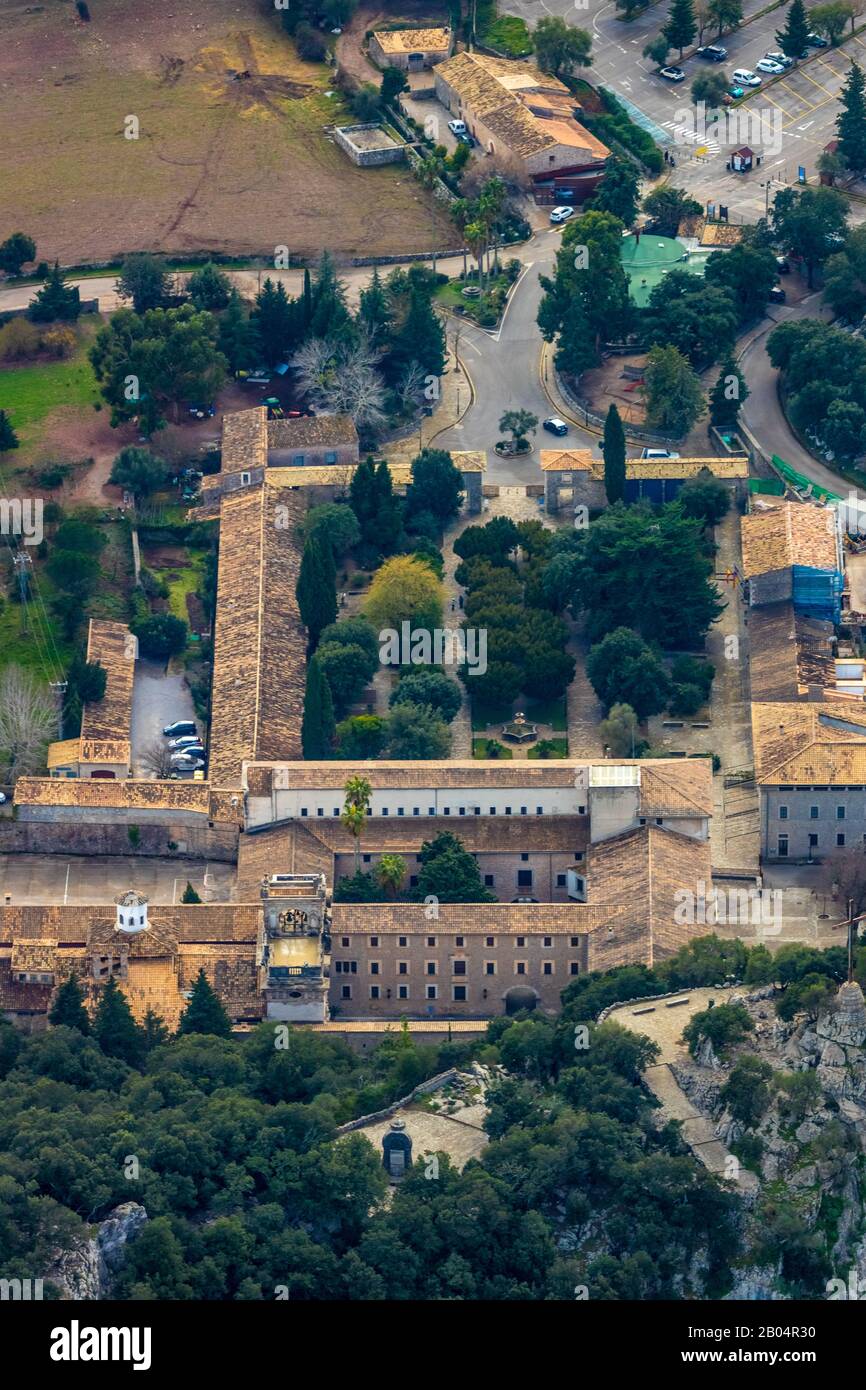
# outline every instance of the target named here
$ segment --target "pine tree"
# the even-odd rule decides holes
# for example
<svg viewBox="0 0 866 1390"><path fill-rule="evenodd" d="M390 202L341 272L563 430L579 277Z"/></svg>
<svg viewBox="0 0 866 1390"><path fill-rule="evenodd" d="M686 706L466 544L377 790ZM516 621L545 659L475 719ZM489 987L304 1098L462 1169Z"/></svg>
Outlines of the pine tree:
<svg viewBox="0 0 866 1390"><path fill-rule="evenodd" d="M54 267L49 272L42 286L29 306L28 316L32 322L75 321L80 313L80 295L78 289L68 285L59 265L56 261Z"/></svg>
<svg viewBox="0 0 866 1390"><path fill-rule="evenodd" d="M179 1035L187 1035L195 1033L227 1037L231 1034L231 1022L220 1000L209 983L203 969L199 970L189 1003L180 1020L178 1031Z"/></svg>
<svg viewBox="0 0 866 1390"><path fill-rule="evenodd" d="M359 305L359 318L363 324L371 341L376 343L386 336L391 321L391 313L387 294L382 284L377 267L374 269L369 285L361 291Z"/></svg>
<svg viewBox="0 0 866 1390"><path fill-rule="evenodd" d="M321 258L312 296L313 310L310 325L310 336L338 341L352 335L353 327L351 317L345 303L345 289L337 277L332 256L325 251Z"/></svg>
<svg viewBox="0 0 866 1390"><path fill-rule="evenodd" d="M183 893L181 901L185 904L200 904L202 900L198 893L193 887L189 881L187 881L186 887Z"/></svg>
<svg viewBox="0 0 866 1390"><path fill-rule="evenodd" d="M267 278L256 298L255 307L251 316L251 321L257 334L263 358L269 367L278 364L288 356L297 339L297 327L296 312L286 293L284 285Z"/></svg>
<svg viewBox="0 0 866 1390"><path fill-rule="evenodd" d="M722 364L719 376L709 395L711 424L721 429L730 429L736 425L740 408L749 395L749 391L742 373L733 358L729 357Z"/></svg>
<svg viewBox="0 0 866 1390"><path fill-rule="evenodd" d="M301 617L308 630L311 649L314 649L323 628L335 621L337 613L336 588L336 573L330 545L324 545L314 533L307 540L304 548L296 590Z"/></svg>
<svg viewBox="0 0 866 1390"><path fill-rule="evenodd" d="M417 286L413 286L406 320L394 342L391 355L392 361L405 365L413 361L417 362L426 373L438 377L445 371L445 341L443 327L433 308L428 294Z"/></svg>
<svg viewBox="0 0 866 1390"><path fill-rule="evenodd" d="M315 656L308 662L301 734L303 757L308 760L323 760L331 756L335 735L335 722L332 696L329 684L318 660Z"/></svg>
<svg viewBox="0 0 866 1390"><path fill-rule="evenodd" d="M681 60L685 47L692 43L697 32L697 27L692 0L673 0L667 22L662 29L662 33L672 47L679 50Z"/></svg>
<svg viewBox="0 0 866 1390"><path fill-rule="evenodd" d="M19 439L5 410L0 410L0 453L14 449L19 447Z"/></svg>
<svg viewBox="0 0 866 1390"><path fill-rule="evenodd" d="M624 500L626 476L626 438L620 415L615 404L611 404L605 420L603 443L604 473L605 490L608 502L612 504Z"/></svg>
<svg viewBox="0 0 866 1390"><path fill-rule="evenodd" d="M139 1066L144 1050L144 1034L135 1022L125 995L119 988L115 980L111 979L107 984L99 1001L93 1024L93 1034L105 1054L119 1059L134 1067Z"/></svg>
<svg viewBox="0 0 866 1390"><path fill-rule="evenodd" d="M806 50L810 28L804 0L792 0L783 30L776 33L776 40L785 56L796 60L800 58Z"/></svg>
<svg viewBox="0 0 866 1390"><path fill-rule="evenodd" d="M302 309L303 332L306 334L310 324L312 316L312 290L311 279L309 269L305 268L303 280Z"/></svg>
<svg viewBox="0 0 866 1390"><path fill-rule="evenodd" d="M84 1005L82 992L77 979L74 975L70 975L59 988L49 1014L49 1021L54 1026L65 1026L75 1029L86 1036L90 1034L91 1028L89 1016Z"/></svg>
<svg viewBox="0 0 866 1390"><path fill-rule="evenodd" d="M845 85L840 95L840 109L836 123L838 138L837 152L852 172L861 173L866 169L866 90L863 70L856 62L852 62Z"/></svg>

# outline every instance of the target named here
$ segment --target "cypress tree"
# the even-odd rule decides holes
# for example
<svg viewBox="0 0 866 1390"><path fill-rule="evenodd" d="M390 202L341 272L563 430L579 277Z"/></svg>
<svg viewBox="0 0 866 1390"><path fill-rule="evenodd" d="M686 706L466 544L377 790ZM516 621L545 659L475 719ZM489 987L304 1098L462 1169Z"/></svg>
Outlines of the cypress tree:
<svg viewBox="0 0 866 1390"><path fill-rule="evenodd" d="M188 1005L181 1018L178 1030L179 1035L201 1033L224 1037L231 1036L231 1022L221 1002L208 981L203 969L200 969Z"/></svg>
<svg viewBox="0 0 866 1390"><path fill-rule="evenodd" d="M406 321L393 347L392 358L402 363L417 362L426 373L441 377L445 366L445 344L443 327L432 306L429 296L417 287L413 286Z"/></svg>
<svg viewBox="0 0 866 1390"><path fill-rule="evenodd" d="M32 322L76 321L80 313L80 295L78 289L67 284L64 273L59 267L57 261L49 272L42 286L28 308L28 317Z"/></svg>
<svg viewBox="0 0 866 1390"><path fill-rule="evenodd" d="M797 60L806 51L808 36L810 30L804 0L793 0L788 12L784 29L776 33L776 40L785 56Z"/></svg>
<svg viewBox="0 0 866 1390"><path fill-rule="evenodd" d="M234 290L228 304L219 321L218 338L218 349L226 357L232 374L248 369L256 365L254 359L260 350L255 329L247 316L241 298Z"/></svg>
<svg viewBox="0 0 866 1390"><path fill-rule="evenodd" d="M305 268L303 282L302 309L303 326L306 333L311 321L313 308L311 279L309 269Z"/></svg>
<svg viewBox="0 0 866 1390"><path fill-rule="evenodd" d="M89 1016L83 1002L83 996L77 978L71 974L59 988L53 1005L49 1013L49 1021L54 1026L66 1026L75 1029L86 1036L90 1034L91 1029Z"/></svg>
<svg viewBox="0 0 866 1390"><path fill-rule="evenodd" d="M332 751L335 734L335 722L332 696L329 684L317 658L313 656L308 664L307 671L302 728L301 734L303 757L309 760L320 760L328 758Z"/></svg>
<svg viewBox="0 0 866 1390"><path fill-rule="evenodd" d="M612 504L624 500L626 477L626 438L620 415L615 404L611 404L605 421L603 441L604 475L605 490L608 502Z"/></svg>
<svg viewBox="0 0 866 1390"><path fill-rule="evenodd" d="M740 408L749 395L749 391L742 373L733 358L729 357L722 364L719 376L709 395L711 423L718 428L733 428L736 424Z"/></svg>
<svg viewBox="0 0 866 1390"><path fill-rule="evenodd" d="M105 1054L119 1059L134 1067L138 1066L142 1058L144 1049L144 1034L135 1022L125 995L119 988L115 980L111 979L106 986L99 1001L93 1025L93 1034Z"/></svg>
<svg viewBox="0 0 866 1390"><path fill-rule="evenodd" d="M863 71L857 63L853 62L840 97L840 110L837 117L838 153L852 172L861 173L866 169L866 94Z"/></svg>
<svg viewBox="0 0 866 1390"><path fill-rule="evenodd" d="M14 449L19 447L19 440L8 416L5 410L0 410L0 453Z"/></svg>
<svg viewBox="0 0 866 1390"><path fill-rule="evenodd" d="M148 1009L143 1023L143 1030L145 1049L148 1053L169 1040L169 1032L162 1018L155 1013L152 1009Z"/></svg>
<svg viewBox="0 0 866 1390"><path fill-rule="evenodd" d="M303 552L296 592L301 618L308 630L311 649L315 648L323 628L336 620L337 612L336 587L336 572L330 545L324 545L315 533L308 537Z"/></svg>
<svg viewBox="0 0 866 1390"><path fill-rule="evenodd" d="M202 900L200 896L188 880L181 901L185 904L200 904Z"/></svg>

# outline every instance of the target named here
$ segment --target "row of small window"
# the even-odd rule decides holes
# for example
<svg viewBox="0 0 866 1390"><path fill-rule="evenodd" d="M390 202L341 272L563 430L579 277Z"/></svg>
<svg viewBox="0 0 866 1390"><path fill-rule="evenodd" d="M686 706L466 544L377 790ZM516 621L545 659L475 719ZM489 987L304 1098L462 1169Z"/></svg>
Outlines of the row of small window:
<svg viewBox="0 0 866 1390"><path fill-rule="evenodd" d="M479 805L472 807L459 807L456 812L460 817L468 814L481 815L483 811ZM426 814L431 818L440 815L449 816L453 813L451 807L444 807L440 812L434 807L429 807ZM506 806L502 812L498 811L496 806L489 806L489 813L492 817L501 814L510 816L514 813L512 806ZM300 817L308 817L311 813L309 807L300 807ZM544 806L537 805L535 813L538 817L546 814ZM422 812L420 807L414 807L411 813L412 817L420 817ZM341 807L334 807L332 812L333 818L337 818L342 814ZM519 812L522 817L529 814L528 806L520 806ZM390 809L384 807L378 813L385 818L391 814ZM398 818L406 815L405 807L400 807L395 811ZM318 807L315 814L322 818L325 814L324 808ZM577 815L585 815L585 806L578 806ZM656 822L661 825L661 819ZM372 808L368 808L372 815Z"/></svg>
<svg viewBox="0 0 866 1390"><path fill-rule="evenodd" d="M777 841L777 856L784 857L788 856L789 842L789 837L786 835L779 835ZM808 837L809 850L819 848L819 838L817 833L810 833ZM844 848L846 844L846 836L844 832L838 832L835 837L835 844L837 848ZM864 834L863 839L864 846L866 846L866 834Z"/></svg>
<svg viewBox="0 0 866 1390"><path fill-rule="evenodd" d="M355 975L359 973L357 961L337 961L334 965L335 975ZM452 976L466 976L468 972L468 962L464 960L455 960L450 963ZM439 964L435 961L425 961L422 973L427 976L436 976L439 972ZM396 975L401 976L410 975L410 962L401 960L396 963ZM483 964L483 973L488 976L497 974L497 961L485 960ZM368 965L369 975L376 976L383 974L382 962L372 960ZM555 973L555 962L547 960L542 963L541 974L548 976ZM514 973L520 975L527 974L527 961L514 961L513 966ZM575 968L571 973L577 973Z"/></svg>
<svg viewBox="0 0 866 1390"><path fill-rule="evenodd" d="M379 948L382 939L377 935L368 937L369 948ZM554 940L553 936L543 936L541 940L543 948L553 948ZM464 948L467 939L463 936L454 936L454 948ZM527 938L523 935L512 938L516 947L521 948L525 947ZM426 937L426 947L437 948L438 937L430 935ZM488 936L484 938L484 945L489 948L496 948L496 936ZM397 943L399 948L408 948L408 936L398 936ZM351 944L351 939L348 935L340 938L341 948L349 948ZM580 938L576 936L570 936L570 944L572 948L578 947ZM443 938L443 947L446 944Z"/></svg>
<svg viewBox="0 0 866 1390"><path fill-rule="evenodd" d="M778 819L785 820L789 818L789 810L788 806L783 804L778 807ZM835 809L835 818L843 821L846 817L846 807L843 805L837 805ZM819 807L815 805L810 805L809 812L810 819L814 820L820 818L820 811Z"/></svg>
<svg viewBox="0 0 866 1390"><path fill-rule="evenodd" d="M451 997L454 1002L466 1002L468 998L468 986L463 984L453 984L451 988ZM435 1000L439 998L439 985L429 984L424 987L423 997L428 1000ZM378 985L370 985L369 990L369 999L376 1000L383 998L382 987ZM396 997L401 1000L406 1000L411 997L408 985L398 985ZM345 1000L352 1000L352 984L341 984L340 997ZM579 975L579 969L576 962L572 962L569 973L573 976ZM387 990L385 997L391 997L391 991Z"/></svg>

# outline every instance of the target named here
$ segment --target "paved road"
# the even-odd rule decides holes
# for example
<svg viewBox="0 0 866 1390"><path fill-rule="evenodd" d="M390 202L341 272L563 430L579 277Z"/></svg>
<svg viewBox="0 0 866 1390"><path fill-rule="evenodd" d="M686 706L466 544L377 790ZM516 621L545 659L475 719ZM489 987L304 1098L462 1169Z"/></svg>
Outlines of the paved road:
<svg viewBox="0 0 866 1390"><path fill-rule="evenodd" d="M187 882L191 882L203 901L230 901L235 875L235 865L185 859L181 862L168 859L136 857L101 857L97 860L81 856L11 854L0 857L0 901L9 893L13 904L111 904L120 893L133 889L144 894L153 905L179 903Z"/></svg>

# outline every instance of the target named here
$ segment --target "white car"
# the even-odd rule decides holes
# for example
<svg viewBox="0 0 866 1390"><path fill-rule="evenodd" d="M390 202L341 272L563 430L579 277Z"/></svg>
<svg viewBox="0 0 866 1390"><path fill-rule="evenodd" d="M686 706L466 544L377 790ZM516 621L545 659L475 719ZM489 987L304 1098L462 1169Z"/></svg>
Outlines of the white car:
<svg viewBox="0 0 866 1390"><path fill-rule="evenodd" d="M642 451L641 458L645 460L676 460L680 458L679 452L670 451L663 449L646 447Z"/></svg>
<svg viewBox="0 0 866 1390"><path fill-rule="evenodd" d="M554 208L550 214L550 222L553 224L559 224L568 220L574 213L575 209L570 206L563 205Z"/></svg>
<svg viewBox="0 0 866 1390"><path fill-rule="evenodd" d="M681 68L673 66L667 67L660 68L659 74L662 78L673 83L679 83L685 80L685 73Z"/></svg>
<svg viewBox="0 0 866 1390"><path fill-rule="evenodd" d="M761 85L761 78L753 71L746 69L738 69L733 72L732 77L735 84L750 87L756 87Z"/></svg>
<svg viewBox="0 0 866 1390"><path fill-rule="evenodd" d="M169 740L169 747L173 750L181 750L189 746L194 746L200 744L200 737L197 735L185 735Z"/></svg>
<svg viewBox="0 0 866 1390"><path fill-rule="evenodd" d="M765 57L756 64L757 69L762 72L774 75L779 75L784 73L785 69L783 65L775 60L768 57Z"/></svg>
<svg viewBox="0 0 866 1390"><path fill-rule="evenodd" d="M456 136L462 135L467 133L467 128L465 122L457 119L453 119L448 122L448 129Z"/></svg>
<svg viewBox="0 0 866 1390"><path fill-rule="evenodd" d="M0 805L6 804L6 795L0 791Z"/></svg>

